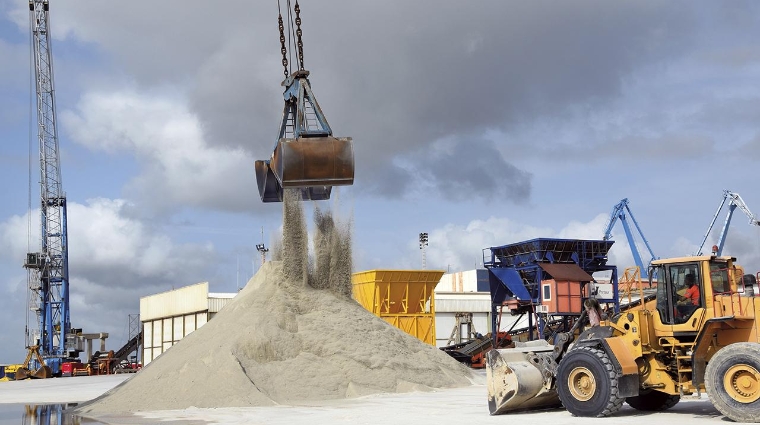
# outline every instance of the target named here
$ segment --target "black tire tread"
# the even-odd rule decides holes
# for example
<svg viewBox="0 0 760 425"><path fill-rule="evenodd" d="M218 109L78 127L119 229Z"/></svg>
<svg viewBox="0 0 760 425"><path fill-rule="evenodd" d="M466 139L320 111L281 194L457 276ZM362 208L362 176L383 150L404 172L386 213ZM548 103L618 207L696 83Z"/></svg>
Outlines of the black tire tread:
<svg viewBox="0 0 760 425"><path fill-rule="evenodd" d="M715 408L728 418L736 422L755 423L760 422L760 400L750 404L744 404L738 405L725 391L722 385L724 376L718 376L723 365L734 365L746 361L754 363L753 367L760 368L760 343L746 342L741 342L729 345L719 350L708 362L705 373L705 386L709 397Z"/></svg>
<svg viewBox="0 0 760 425"><path fill-rule="evenodd" d="M622 373L616 371L609 357L606 352L598 348L589 346L580 346L571 350L562 361L567 361L569 356L574 352L584 350L593 356L599 358L606 372L607 377L611 385L609 398L606 403L604 409L599 413L594 416L598 417L605 417L613 414L620 410L626 398L619 396L618 389L618 380L622 377Z"/></svg>

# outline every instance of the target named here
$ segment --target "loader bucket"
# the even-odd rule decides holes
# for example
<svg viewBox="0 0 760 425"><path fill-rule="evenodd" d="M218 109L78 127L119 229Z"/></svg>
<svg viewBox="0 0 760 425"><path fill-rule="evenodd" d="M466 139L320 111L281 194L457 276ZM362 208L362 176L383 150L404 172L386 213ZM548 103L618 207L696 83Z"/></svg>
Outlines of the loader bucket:
<svg viewBox="0 0 760 425"><path fill-rule="evenodd" d="M557 366L552 356L554 347L543 340L538 340L524 343L516 342L516 348L489 350L486 355L486 366L489 410L491 415L503 414L512 411L557 407L562 406L553 382Z"/></svg>
<svg viewBox="0 0 760 425"><path fill-rule="evenodd" d="M276 146L269 165L279 184L283 187L307 187L352 185L354 178L354 164L353 145L351 137L337 138L331 136L317 137L280 138Z"/></svg>
<svg viewBox="0 0 760 425"><path fill-rule="evenodd" d="M259 193L263 202L282 202L284 189L277 180L269 164L269 161L258 160L254 163ZM301 200L326 200L330 198L331 190L331 186L316 186L312 187L305 187L301 188Z"/></svg>

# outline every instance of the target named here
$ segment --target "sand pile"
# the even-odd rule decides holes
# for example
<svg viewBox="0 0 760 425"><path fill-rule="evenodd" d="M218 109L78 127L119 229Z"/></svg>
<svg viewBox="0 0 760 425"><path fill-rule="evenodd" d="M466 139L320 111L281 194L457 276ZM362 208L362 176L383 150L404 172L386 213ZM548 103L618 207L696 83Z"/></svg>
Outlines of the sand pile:
<svg viewBox="0 0 760 425"><path fill-rule="evenodd" d="M133 377L95 400L78 406L73 413L80 415L172 409L261 406L280 404L299 404L317 400L340 399L385 392L400 392L471 385L471 371L446 354L393 327L367 311L350 298L350 226L338 226L329 213L316 211L315 258L309 261L306 229L300 203L285 199L282 261L267 262L237 296L209 322L179 342Z"/></svg>

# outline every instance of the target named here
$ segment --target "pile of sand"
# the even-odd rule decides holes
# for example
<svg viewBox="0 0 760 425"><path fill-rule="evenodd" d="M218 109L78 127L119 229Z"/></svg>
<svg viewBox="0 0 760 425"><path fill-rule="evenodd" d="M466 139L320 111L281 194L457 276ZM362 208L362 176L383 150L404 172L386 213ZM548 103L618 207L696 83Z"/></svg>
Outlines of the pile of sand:
<svg viewBox="0 0 760 425"><path fill-rule="evenodd" d="M309 261L305 228L300 203L285 200L282 261L267 262L237 296L209 322L183 339L134 376L97 399L79 406L73 413L80 415L190 408L265 406L279 404L295 405L312 401L356 397L376 393L413 391L471 385L471 371L441 351L401 331L370 313L350 298L350 230L336 226L329 214L316 213L315 260Z"/></svg>

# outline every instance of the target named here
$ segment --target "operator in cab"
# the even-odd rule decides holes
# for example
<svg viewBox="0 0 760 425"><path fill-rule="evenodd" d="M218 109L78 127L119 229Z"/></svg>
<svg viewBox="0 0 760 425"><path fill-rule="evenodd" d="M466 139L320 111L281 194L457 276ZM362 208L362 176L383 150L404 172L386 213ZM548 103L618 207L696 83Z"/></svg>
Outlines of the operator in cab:
<svg viewBox="0 0 760 425"><path fill-rule="evenodd" d="M678 308L679 312L684 316L688 316L700 306L700 292L699 287L696 283L695 274L685 274L684 282L687 288L683 295L679 295Z"/></svg>

